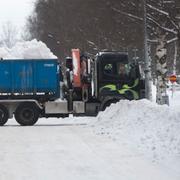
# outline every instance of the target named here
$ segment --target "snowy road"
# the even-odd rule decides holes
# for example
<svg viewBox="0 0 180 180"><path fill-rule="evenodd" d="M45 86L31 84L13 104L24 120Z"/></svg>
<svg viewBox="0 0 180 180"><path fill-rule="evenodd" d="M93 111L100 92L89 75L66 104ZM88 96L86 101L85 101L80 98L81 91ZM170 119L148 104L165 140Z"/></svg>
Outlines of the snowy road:
<svg viewBox="0 0 180 180"><path fill-rule="evenodd" d="M67 122L60 120L51 119L47 120L41 120L38 125L31 127L25 127L17 126L13 119L8 125L0 128L0 180L78 180L113 180L117 179L130 180L139 180L143 179L150 180L160 180L158 179L168 180L172 179L172 174L165 171L143 157L143 155L139 154L135 151L126 148L111 139L95 134L91 128L85 125L89 123L92 120L85 118L75 118L75 120L67 120ZM173 176L173 180L177 180L175 176Z"/></svg>

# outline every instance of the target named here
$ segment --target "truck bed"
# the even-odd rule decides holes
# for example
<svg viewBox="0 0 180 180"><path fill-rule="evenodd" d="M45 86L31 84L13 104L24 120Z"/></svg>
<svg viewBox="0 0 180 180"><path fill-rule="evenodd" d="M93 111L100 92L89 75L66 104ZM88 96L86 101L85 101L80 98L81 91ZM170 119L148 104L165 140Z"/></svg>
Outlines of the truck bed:
<svg viewBox="0 0 180 180"><path fill-rule="evenodd" d="M26 98L32 98L36 99L38 98L55 99L59 97L59 81L58 60L56 59L36 59L30 60L22 59L16 60L1 60L0 63L0 97L1 99L10 98L14 99L15 98L19 99Z"/></svg>

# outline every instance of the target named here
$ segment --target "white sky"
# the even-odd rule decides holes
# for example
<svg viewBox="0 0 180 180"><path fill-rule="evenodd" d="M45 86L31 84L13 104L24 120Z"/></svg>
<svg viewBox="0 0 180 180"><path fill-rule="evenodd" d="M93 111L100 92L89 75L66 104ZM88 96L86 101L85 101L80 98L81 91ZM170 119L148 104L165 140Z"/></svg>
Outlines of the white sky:
<svg viewBox="0 0 180 180"><path fill-rule="evenodd" d="M20 30L25 24L26 19L31 12L32 12L33 8L33 3L37 0L0 0L0 30L1 28L3 23L10 21Z"/></svg>

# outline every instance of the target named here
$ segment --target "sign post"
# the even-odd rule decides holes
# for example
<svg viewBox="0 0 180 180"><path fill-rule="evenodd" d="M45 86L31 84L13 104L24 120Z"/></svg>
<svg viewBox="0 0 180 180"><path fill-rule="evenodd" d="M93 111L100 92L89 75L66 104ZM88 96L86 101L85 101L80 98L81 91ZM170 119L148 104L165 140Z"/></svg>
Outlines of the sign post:
<svg viewBox="0 0 180 180"><path fill-rule="evenodd" d="M169 78L169 80L172 82L170 83L174 83L178 80L177 79L176 75L171 75Z"/></svg>
<svg viewBox="0 0 180 180"><path fill-rule="evenodd" d="M177 79L176 75L171 75L169 78L169 79L172 84L172 97L173 99L173 95L175 90L175 83L177 80Z"/></svg>

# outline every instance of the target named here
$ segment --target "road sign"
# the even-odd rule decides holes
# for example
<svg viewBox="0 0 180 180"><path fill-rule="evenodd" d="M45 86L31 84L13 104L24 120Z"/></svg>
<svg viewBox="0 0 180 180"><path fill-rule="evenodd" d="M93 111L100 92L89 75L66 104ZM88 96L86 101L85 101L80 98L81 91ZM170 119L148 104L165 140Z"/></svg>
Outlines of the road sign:
<svg viewBox="0 0 180 180"><path fill-rule="evenodd" d="M176 75L171 75L169 78L169 79L171 82L172 83L176 82L177 80L177 79Z"/></svg>

